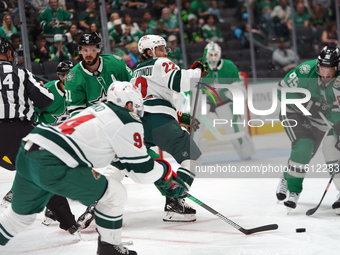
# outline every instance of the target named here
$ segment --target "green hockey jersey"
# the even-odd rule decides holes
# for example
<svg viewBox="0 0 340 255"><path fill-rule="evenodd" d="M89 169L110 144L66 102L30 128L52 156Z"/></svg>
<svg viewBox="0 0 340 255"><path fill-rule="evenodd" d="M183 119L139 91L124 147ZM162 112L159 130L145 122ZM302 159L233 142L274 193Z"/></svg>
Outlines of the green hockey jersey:
<svg viewBox="0 0 340 255"><path fill-rule="evenodd" d="M67 117L69 116L66 110L66 107L65 94L60 88L59 84L59 80L55 80L47 83L44 85L53 93L54 97L54 100L51 106L46 109L42 110L41 110L35 107L36 117L36 122L41 123L50 124L55 123L59 123L64 121L69 118Z"/></svg>
<svg viewBox="0 0 340 255"><path fill-rule="evenodd" d="M71 70L66 78L65 88L67 109L70 115L72 116L89 106L106 100L106 93L109 86L115 81L130 81L133 72L126 65L124 60L119 57L108 54L100 54L99 59L100 63L98 69L93 73L84 68L82 62L79 63Z"/></svg>
<svg viewBox="0 0 340 255"><path fill-rule="evenodd" d="M44 34L64 34L68 29L70 24L71 24L70 20L72 16L72 14L64 9L60 8L55 12L52 11L50 7L47 7L39 16L39 17L38 21L43 30ZM51 27L50 23L52 20L56 20L56 25L53 27ZM64 26L62 23L68 24L68 26Z"/></svg>
<svg viewBox="0 0 340 255"><path fill-rule="evenodd" d="M340 72L337 73L334 79L325 84L321 80L316 72L316 60L311 60L301 64L295 69L290 71L285 77L279 84L278 96L281 101L281 88L303 88L309 90L311 94L311 98L315 101L321 101L328 106L326 118L333 123L335 123L340 120L340 110L339 106L340 92ZM312 118L311 116L307 116L310 120L312 125L323 131L327 131L329 129L321 118ZM306 96L301 93L287 93L286 98L290 99L303 98ZM302 114L295 105L287 105L287 112L298 112Z"/></svg>
<svg viewBox="0 0 340 255"><path fill-rule="evenodd" d="M203 78L202 82L209 85L218 84L230 84L241 81L239 75L239 71L238 69L231 60L223 59L221 59L216 71L214 71L208 66L207 72L209 72L209 75ZM228 98L232 100L231 95L228 94L228 89L226 88L219 88L221 89L217 89L217 91L219 95L222 102L222 103L228 100ZM217 97L214 93L211 93L211 94L213 98L210 96L207 97L208 102L214 103L212 102L214 102L218 103L219 101Z"/></svg>

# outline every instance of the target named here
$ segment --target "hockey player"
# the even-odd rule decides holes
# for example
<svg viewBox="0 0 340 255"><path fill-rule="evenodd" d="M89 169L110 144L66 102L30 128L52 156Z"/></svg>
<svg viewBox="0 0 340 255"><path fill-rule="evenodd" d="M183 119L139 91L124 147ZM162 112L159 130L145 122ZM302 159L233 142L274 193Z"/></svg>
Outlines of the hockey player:
<svg viewBox="0 0 340 255"><path fill-rule="evenodd" d="M138 254L134 251L130 251L121 244L122 221L124 206L127 198L125 189L121 182L109 176L103 176L92 169L107 166L114 157L126 169L124 173L138 183L153 183L165 194L171 197L183 197L186 189L184 182L172 172L170 164L160 159L155 163L148 154L142 140L143 136L143 127L139 118L143 113L143 104L141 94L130 82L115 82L110 86L107 96L107 103L100 103L89 107L67 121L57 126L38 125L31 133L24 138L16 160L17 166L12 204L0 216L0 244L5 245L10 239L33 223L37 213L42 211L52 194L56 194L76 200L88 206L97 200L95 219L99 235L97 255Z"/></svg>
<svg viewBox="0 0 340 255"><path fill-rule="evenodd" d="M51 106L46 109L42 110L35 108L37 122L41 124L47 124L60 123L68 119L69 117L66 110L65 91L65 79L70 70L74 67L73 63L68 60L59 63L56 69L58 76L58 80L50 81L44 85L53 93L54 97L54 101ZM81 228L79 224L75 220L75 218L70 209L69 204L66 198L58 195L53 195L46 206L45 217L42 223L45 225L49 226L53 220L58 220L60 223L60 228L65 230L74 235L80 240L80 234L79 232Z"/></svg>
<svg viewBox="0 0 340 255"><path fill-rule="evenodd" d="M316 152L325 134L329 129L319 113L321 113L337 127L340 125L340 112L338 99L339 95L340 79L339 65L340 49L338 48L324 47L320 53L317 60L312 60L302 63L295 69L289 72L282 81L279 82L279 89L288 87L295 88L303 88L309 90L311 94L311 99L305 104L305 108L312 114L308 116L304 114L294 106L287 104L287 114L279 117L287 123L285 130L292 143L292 148L287 167L283 175L280 179L276 192L277 199L281 201L285 200L284 204L289 211L295 208L298 200L302 191L302 184L307 171L308 164ZM333 156L331 150L328 154L329 145L333 142L325 142L324 147L326 163L335 163L339 158ZM288 93L286 98L300 98L306 96L298 93ZM339 183L335 185L340 189ZM289 196L286 200L287 194L289 190ZM335 127L335 132L340 133ZM281 94L279 93L279 99L281 99Z"/></svg>
<svg viewBox="0 0 340 255"><path fill-rule="evenodd" d="M249 159L255 152L254 144L246 128L246 126L241 124L246 122L241 115L233 115L233 100L231 92L226 88L217 88L217 91L221 100L222 104L220 104L219 100L213 92L212 94L215 98L207 97L208 103L207 112L209 108L211 110L206 118L212 117L215 113L219 119L224 119L228 121L228 124L221 125L227 135L231 134L240 135L238 138L230 140L241 160ZM211 42L205 47L206 51L206 60L208 64L207 72L210 74L203 78L202 82L209 85L218 84L223 84L232 85L240 87L245 91L244 85L240 78L239 71L232 61L225 59L221 59L221 48L217 43ZM196 142L199 142L203 135L203 128L194 134ZM201 115L202 120L206 117ZM216 101L217 105L214 105Z"/></svg>
<svg viewBox="0 0 340 255"><path fill-rule="evenodd" d="M0 115L0 166L12 171L15 170L15 160L21 140L25 136L33 129L34 113L33 103L38 108L43 109L49 107L53 102L53 94L45 87L35 80L31 72L25 69L17 68L12 62L16 63L17 53L13 45L5 38L1 36L0 41ZM5 207L10 203L13 195L11 189L2 200L1 205Z"/></svg>
<svg viewBox="0 0 340 255"><path fill-rule="evenodd" d="M83 33L80 38L78 43L79 47L79 52L82 58L81 62L75 66L67 76L65 85L67 109L70 115L73 116L89 106L106 100L106 96L107 90L111 83L115 81L129 81L133 72L126 65L124 60L117 56L109 54L100 54L101 44L101 39L95 31L91 33Z"/></svg>
<svg viewBox="0 0 340 255"><path fill-rule="evenodd" d="M115 81L129 81L131 77L132 72L123 59L117 56L109 54L99 54L101 50L101 39L95 31L91 33L83 33L80 38L78 44L79 51L82 61L73 68L66 78L65 88L66 92L66 102L68 114L73 116L87 107L97 103L104 102L106 99L107 90L111 83ZM78 220L84 229L90 224L94 214L94 207L90 205L87 210Z"/></svg>
<svg viewBox="0 0 340 255"><path fill-rule="evenodd" d="M189 189L194 179L195 175L192 170L197 162L202 153L186 131L182 130L178 122L178 116L180 123L183 118L176 113L173 100L173 92L190 91L190 84L194 84L198 82L201 75L206 69L202 63L197 63L193 66L193 70L182 70L175 64L167 58L166 43L163 37L156 35L145 35L139 40L138 45L140 56L140 63L135 70L131 82L136 85L141 91L144 101L145 114L142 120L145 134L144 138L147 149L153 146L157 146L162 150L167 152L172 155L181 166L176 172L185 182ZM192 208L182 199L174 199L166 197L164 221L196 221L196 210ZM152 153L150 148L149 152Z"/></svg>

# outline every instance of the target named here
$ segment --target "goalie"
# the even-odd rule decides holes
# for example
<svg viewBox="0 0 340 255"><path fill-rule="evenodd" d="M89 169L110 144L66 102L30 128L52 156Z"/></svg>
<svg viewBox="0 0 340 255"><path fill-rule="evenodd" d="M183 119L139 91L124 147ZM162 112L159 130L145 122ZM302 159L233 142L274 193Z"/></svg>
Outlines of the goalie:
<svg viewBox="0 0 340 255"><path fill-rule="evenodd" d="M231 92L226 88L221 88L217 90L222 103L220 105L219 100L215 94L211 93L214 98L207 96L207 110L208 114L207 119L212 119L216 117L219 119L224 119L229 122L226 124L220 125L227 135L231 135L235 138L231 140L232 144L241 160L249 159L255 152L254 144L244 125L241 123L247 123L241 115L233 115L233 101ZM245 90L244 85L240 77L238 68L234 65L232 61L225 59L221 59L221 47L217 44L213 42L209 42L205 48L206 60L208 67L207 71L210 74L202 79L203 83L208 85L221 84L225 84L239 86ZM195 139L198 143L202 139L204 130L203 127L195 133ZM206 123L206 116L200 115L201 122Z"/></svg>

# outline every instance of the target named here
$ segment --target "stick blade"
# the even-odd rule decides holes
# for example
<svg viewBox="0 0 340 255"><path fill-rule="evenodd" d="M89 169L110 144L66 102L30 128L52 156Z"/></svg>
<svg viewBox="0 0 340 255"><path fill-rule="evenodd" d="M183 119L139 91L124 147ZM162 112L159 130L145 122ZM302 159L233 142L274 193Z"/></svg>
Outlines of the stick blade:
<svg viewBox="0 0 340 255"><path fill-rule="evenodd" d="M315 213L317 209L318 208L311 208L313 209L309 209L306 213L307 216L309 216Z"/></svg>
<svg viewBox="0 0 340 255"><path fill-rule="evenodd" d="M243 228L239 229L241 232L247 235L259 232L274 230L278 229L278 225L276 224L272 224L268 225L262 226L256 228L250 229L245 229Z"/></svg>

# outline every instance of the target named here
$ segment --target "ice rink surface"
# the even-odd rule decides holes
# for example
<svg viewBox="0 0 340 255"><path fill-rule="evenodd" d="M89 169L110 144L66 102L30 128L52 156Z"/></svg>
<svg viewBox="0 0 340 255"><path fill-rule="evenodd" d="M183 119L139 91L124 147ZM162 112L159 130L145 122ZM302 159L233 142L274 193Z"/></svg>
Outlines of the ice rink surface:
<svg viewBox="0 0 340 255"><path fill-rule="evenodd" d="M190 191L191 194L244 228L251 228L274 223L280 225L278 230L258 233L247 236L189 200L188 203L197 209L197 221L193 223L166 223L162 221L164 204L165 200L153 186L136 184L127 178L123 181L128 193L128 201L125 208L123 227L123 241L133 241L133 245L128 247L142 255L269 255L280 254L299 255L340 254L340 216L336 216L331 207L336 198L338 192L332 184L318 212L311 216L306 216L304 212L317 205L329 181L329 175L325 172L321 178L311 178L311 172L304 182L304 190L301 194L297 208L287 215L287 211L282 202L277 204L275 193L278 182L279 172L271 175L258 174L255 178L251 178L246 174L238 175L239 178L228 178L230 173L224 173L222 178L212 174L207 178L196 178ZM39 213L33 225L26 230L20 233L5 246L0 246L0 255L24 254L29 255L96 255L97 235L94 222L82 232L82 241L77 241L75 237L60 229L57 223L53 223L48 227L42 225L43 213ZM239 167L243 165L256 166L275 164L286 164L290 151L290 142L284 133L278 133L253 137L257 152L249 161L238 161L236 154L206 156L203 160L204 164L217 163ZM0 194L2 198L11 187L14 173L0 168ZM71 209L77 218L85 210L85 206L70 200ZM316 164L323 164L323 157L320 149L312 162ZM306 228L306 233L296 233L295 228Z"/></svg>

